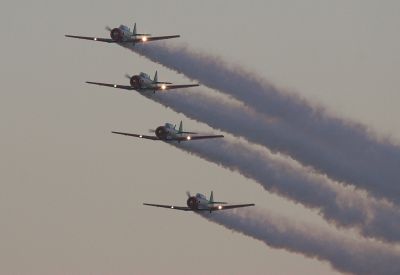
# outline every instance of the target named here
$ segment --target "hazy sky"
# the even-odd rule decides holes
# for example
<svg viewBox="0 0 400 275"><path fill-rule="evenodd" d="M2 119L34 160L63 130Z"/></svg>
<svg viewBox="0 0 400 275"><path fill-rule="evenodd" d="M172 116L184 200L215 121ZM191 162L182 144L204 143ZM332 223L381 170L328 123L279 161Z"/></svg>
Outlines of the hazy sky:
<svg viewBox="0 0 400 275"><path fill-rule="evenodd" d="M0 5L0 19L3 34L0 69L2 88L0 106L1 148L0 215L0 274L313 274L337 274L328 263L269 247L258 241L233 232L193 214L143 207L142 202L186 204L185 191L208 193L213 189L216 199L240 203L253 202L261 209L323 227L328 226L317 213L264 190L255 182L165 144L113 135L109 131L118 130L143 133L167 121L176 122L183 120L188 130L212 131L206 125L196 123L133 92L129 93L84 84L86 80L127 83L124 75L158 70L160 80L185 84L188 80L119 46L64 38L64 33L109 37L104 27L138 23L138 31L160 35L179 34L183 36L174 43L186 43L196 49L215 54L256 72L278 86L299 94L313 102L321 103L330 113L364 123L379 135L392 138L398 144L400 140L399 108L400 36L400 3L396 1L239 1L234 4L227 1L135 1L39 1L27 2L3 1Z"/></svg>

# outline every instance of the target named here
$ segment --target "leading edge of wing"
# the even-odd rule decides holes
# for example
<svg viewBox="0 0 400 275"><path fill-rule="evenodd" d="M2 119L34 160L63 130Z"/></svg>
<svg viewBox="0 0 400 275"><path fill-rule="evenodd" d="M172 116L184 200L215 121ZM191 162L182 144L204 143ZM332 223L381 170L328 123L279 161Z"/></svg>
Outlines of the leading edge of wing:
<svg viewBox="0 0 400 275"><path fill-rule="evenodd" d="M155 37L149 36L144 39L143 37L139 38L137 38L133 39L133 42L138 43L145 43L149 41L163 40L167 39L178 38L181 36L179 35L172 35L168 36L157 36Z"/></svg>
<svg viewBox="0 0 400 275"><path fill-rule="evenodd" d="M81 39L88 40L103 42L112 43L117 43L111 39L105 38L90 37L84 36L69 35L65 35L65 37Z"/></svg>
<svg viewBox="0 0 400 275"><path fill-rule="evenodd" d="M113 132L111 133L117 134L129 136L140 138L154 140L161 140L158 137L154 136L141 135L128 133L122 132L111 131Z"/></svg>
<svg viewBox="0 0 400 275"><path fill-rule="evenodd" d="M109 87L121 89L130 90L134 90L134 88L130 86L114 84L104 83L96 82L86 81L87 84L92 84L96 85Z"/></svg>
<svg viewBox="0 0 400 275"><path fill-rule="evenodd" d="M165 89L162 88L162 86L160 86L159 85L158 90L164 90L179 89L182 88L197 87L201 85L197 84L186 84L184 85L171 85L165 86Z"/></svg>
<svg viewBox="0 0 400 275"><path fill-rule="evenodd" d="M225 136L223 135L214 135L200 136L192 135L194 136L189 136L177 138L176 140L181 141L189 141L194 140L207 139L218 138L222 138Z"/></svg>
<svg viewBox="0 0 400 275"><path fill-rule="evenodd" d="M187 207L176 206L170 205L151 204L149 203L143 203L143 205L148 206L158 207L172 209L186 211L194 211L191 208Z"/></svg>
<svg viewBox="0 0 400 275"><path fill-rule="evenodd" d="M213 211L218 210L224 210L237 208L246 207L255 206L255 204L253 203L249 204L245 204L231 205L222 205L216 206L212 208Z"/></svg>

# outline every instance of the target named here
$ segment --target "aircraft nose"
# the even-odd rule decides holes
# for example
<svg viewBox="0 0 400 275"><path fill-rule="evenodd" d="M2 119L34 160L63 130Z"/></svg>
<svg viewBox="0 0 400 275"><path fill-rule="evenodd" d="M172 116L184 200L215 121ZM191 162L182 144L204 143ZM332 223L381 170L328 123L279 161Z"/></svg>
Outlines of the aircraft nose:
<svg viewBox="0 0 400 275"><path fill-rule="evenodd" d="M161 126L159 128L158 126L155 132L156 136L161 139L166 139L167 135L167 131L166 131L165 127Z"/></svg>
<svg viewBox="0 0 400 275"><path fill-rule="evenodd" d="M130 83L132 87L136 88L140 88L140 79L139 77L135 75L136 76L132 76L130 79Z"/></svg>
<svg viewBox="0 0 400 275"><path fill-rule="evenodd" d="M190 208L195 209L193 208L197 208L197 199L195 197L192 197L188 198L187 202L187 206Z"/></svg>
<svg viewBox="0 0 400 275"><path fill-rule="evenodd" d="M116 28L115 28L111 30L110 34L111 38L115 41L119 41L122 40L122 34L120 29Z"/></svg>

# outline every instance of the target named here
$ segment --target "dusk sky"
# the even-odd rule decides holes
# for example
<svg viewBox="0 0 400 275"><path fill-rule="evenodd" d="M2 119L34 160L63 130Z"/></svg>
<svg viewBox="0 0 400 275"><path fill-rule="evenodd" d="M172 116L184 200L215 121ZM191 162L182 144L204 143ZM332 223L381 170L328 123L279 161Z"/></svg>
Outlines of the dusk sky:
<svg viewBox="0 0 400 275"><path fill-rule="evenodd" d="M1 149L0 212L0 274L307 274L338 274L343 273L322 253L308 254L290 242L286 245L270 245L192 213L145 207L142 202L186 205L186 191L208 195L213 189L215 200L237 203L255 203L254 212L266 219L283 221L302 232L311 227L310 236L330 232L326 239L339 240L342 235L349 241L368 243L365 247L375 247L376 240L369 240L352 227L344 228L326 220L317 208L306 207L304 203L281 195L279 186L267 190L254 180L229 169L186 152L219 145L216 140L199 141L199 145L180 150L169 144L114 135L110 131L121 131L148 134L148 130L168 122L179 124L182 119L186 130L226 135L227 142L237 139L230 134L191 119L137 93L90 85L86 81L128 84L125 74L133 75L143 71L153 76L156 69L160 81L170 81L179 84L203 82L178 73L118 45L65 38L65 33L109 38L105 26L116 27L121 23L131 27L137 22L138 31L158 35L181 34L180 38L168 41L169 45L186 45L188 49L219 57L229 66L239 67L286 93L299 95L331 116L363 124L373 137L398 149L400 145L399 101L400 41L400 3L395 1L176 1L44 1L18 2L6 0L0 4L0 18L3 34L0 71L3 98L0 102ZM286 162L293 166L293 174L303 170L324 180L330 176L295 162L284 153L272 151L268 161ZM198 88L172 91L173 97L201 93L213 95L216 91L203 85ZM382 249L395 257L400 254L400 240L384 243ZM400 215L400 206L386 202L395 214ZM232 214L242 218L247 213L237 209ZM268 149L252 146L262 154ZM331 241L341 249L345 249L341 242ZM251 124L255 130L261 125ZM285 176L277 172L277 179Z"/></svg>

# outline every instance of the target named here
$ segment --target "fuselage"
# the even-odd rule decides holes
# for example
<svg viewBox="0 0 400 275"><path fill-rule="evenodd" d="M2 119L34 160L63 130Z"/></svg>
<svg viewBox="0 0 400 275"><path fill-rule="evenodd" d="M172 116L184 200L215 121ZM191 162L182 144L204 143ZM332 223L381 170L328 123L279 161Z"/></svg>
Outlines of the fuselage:
<svg viewBox="0 0 400 275"><path fill-rule="evenodd" d="M130 84L135 90L140 91L147 91L145 90L153 91L157 89L158 88L158 84L153 81L148 74L142 72L138 75L135 75L130 78ZM161 84L161 88L163 87Z"/></svg>
<svg viewBox="0 0 400 275"><path fill-rule="evenodd" d="M205 195L198 193L194 196L190 196L187 200L187 206L192 209L195 210L210 210L214 205L207 199Z"/></svg>
<svg viewBox="0 0 400 275"><path fill-rule="evenodd" d="M110 32L110 36L113 41L118 42L125 42L130 40L131 38L132 40L133 32L131 32L130 28L124 25L121 25L117 28L113 28Z"/></svg>
<svg viewBox="0 0 400 275"><path fill-rule="evenodd" d="M165 125L164 126L160 126L156 128L155 133L158 138L165 141L171 141L178 137L180 137L183 135L177 129L176 131L176 126L170 123L165 123Z"/></svg>

